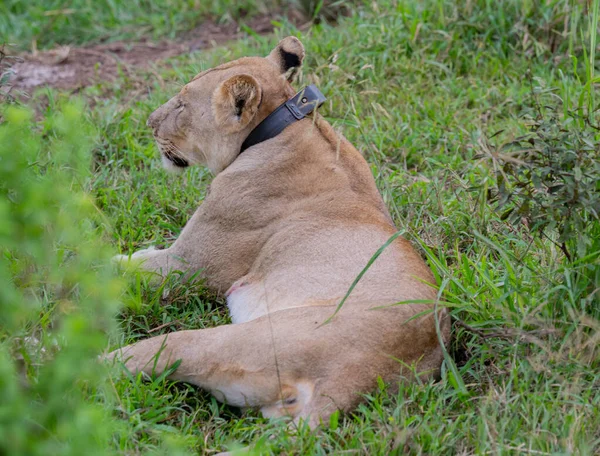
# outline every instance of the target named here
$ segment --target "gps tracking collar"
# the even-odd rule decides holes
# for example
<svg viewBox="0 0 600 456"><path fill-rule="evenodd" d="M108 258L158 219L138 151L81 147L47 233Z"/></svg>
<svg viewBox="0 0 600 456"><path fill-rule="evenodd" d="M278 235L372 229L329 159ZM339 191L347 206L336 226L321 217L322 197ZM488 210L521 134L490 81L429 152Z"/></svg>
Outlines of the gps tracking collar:
<svg viewBox="0 0 600 456"><path fill-rule="evenodd" d="M266 140L273 138L283 131L288 126L304 118L320 107L327 100L315 85L309 85L296 94L296 95L281 105L261 122L250 134L242 144L240 153L245 151L248 148Z"/></svg>

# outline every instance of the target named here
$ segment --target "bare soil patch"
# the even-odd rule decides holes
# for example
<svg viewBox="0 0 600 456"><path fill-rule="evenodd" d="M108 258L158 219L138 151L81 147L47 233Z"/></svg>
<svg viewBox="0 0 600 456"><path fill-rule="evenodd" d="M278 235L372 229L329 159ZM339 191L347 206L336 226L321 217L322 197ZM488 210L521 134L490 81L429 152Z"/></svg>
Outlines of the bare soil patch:
<svg viewBox="0 0 600 456"><path fill-rule="evenodd" d="M74 47L64 46L48 51L20 55L8 70L11 74L4 92L28 92L37 87L46 86L67 90L75 90L104 81L112 81L122 72L131 72L135 69L146 67L154 62L200 49L210 48L241 37L243 33L238 23L218 24L212 21L207 21L186 34L179 40L154 43L149 40L131 43L125 42L114 42L85 47ZM257 34L267 34L272 32L274 28L272 21L281 15L272 14L253 17L244 23ZM293 11L286 14L287 19L299 27L306 22L301 13Z"/></svg>

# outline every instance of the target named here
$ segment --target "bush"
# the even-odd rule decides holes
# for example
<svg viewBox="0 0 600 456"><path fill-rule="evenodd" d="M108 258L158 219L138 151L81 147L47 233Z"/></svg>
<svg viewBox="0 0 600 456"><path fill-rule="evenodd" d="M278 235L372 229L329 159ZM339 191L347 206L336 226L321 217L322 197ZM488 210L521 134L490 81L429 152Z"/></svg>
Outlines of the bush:
<svg viewBox="0 0 600 456"><path fill-rule="evenodd" d="M530 132L496 148L493 156L496 166L496 185L489 195L490 199L502 213L502 218L516 224L525 223L530 230L556 242L570 261L574 249L580 258L592 246L592 225L598 223L600 212L600 140L598 136L598 127L592 125L587 117L582 118L579 110L573 111L564 108L562 100L542 104L538 96L552 93L539 86L532 89L533 115L526 119ZM555 94L550 99L557 100Z"/></svg>
<svg viewBox="0 0 600 456"><path fill-rule="evenodd" d="M91 199L82 188L82 182L89 168L89 140L94 137L90 127L81 121L82 111L75 106L69 105L45 120L43 129L36 129L28 111L11 107L2 114L6 121L0 126L0 299L0 391L3 399L0 408L0 453L14 455L82 454L104 454L115 425L103 405L88 398L104 396L105 369L95 358L106 345L106 332L110 330L121 290L121 283L114 279L106 260L109 254L101 242L99 231L102 221Z"/></svg>

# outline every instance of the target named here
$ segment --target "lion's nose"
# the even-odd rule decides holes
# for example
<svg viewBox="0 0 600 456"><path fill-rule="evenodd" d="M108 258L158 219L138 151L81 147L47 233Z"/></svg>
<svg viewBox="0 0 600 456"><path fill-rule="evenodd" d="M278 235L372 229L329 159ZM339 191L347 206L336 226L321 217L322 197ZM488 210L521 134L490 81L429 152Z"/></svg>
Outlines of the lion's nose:
<svg viewBox="0 0 600 456"><path fill-rule="evenodd" d="M159 125L160 121L158 110L155 110L148 118L146 124L149 127L154 131L156 131Z"/></svg>
<svg viewBox="0 0 600 456"><path fill-rule="evenodd" d="M156 118L154 114L154 113L150 115L147 120L146 125L152 129L153 130L157 129L156 128Z"/></svg>

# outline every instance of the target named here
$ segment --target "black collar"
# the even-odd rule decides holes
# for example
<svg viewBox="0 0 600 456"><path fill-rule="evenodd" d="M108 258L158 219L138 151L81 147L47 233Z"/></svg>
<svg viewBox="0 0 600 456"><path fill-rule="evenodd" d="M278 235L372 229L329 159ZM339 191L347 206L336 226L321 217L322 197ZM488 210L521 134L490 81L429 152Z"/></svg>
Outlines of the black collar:
<svg viewBox="0 0 600 456"><path fill-rule="evenodd" d="M296 95L281 105L261 122L250 134L242 144L240 154L248 148L266 140L273 138L283 131L286 127L302 119L321 106L327 100L315 85L309 85L296 94Z"/></svg>

